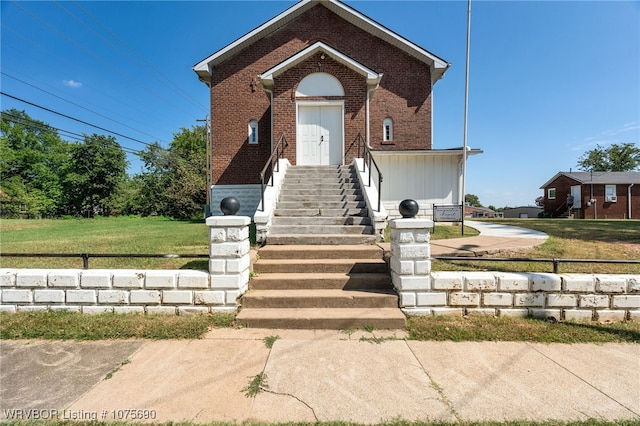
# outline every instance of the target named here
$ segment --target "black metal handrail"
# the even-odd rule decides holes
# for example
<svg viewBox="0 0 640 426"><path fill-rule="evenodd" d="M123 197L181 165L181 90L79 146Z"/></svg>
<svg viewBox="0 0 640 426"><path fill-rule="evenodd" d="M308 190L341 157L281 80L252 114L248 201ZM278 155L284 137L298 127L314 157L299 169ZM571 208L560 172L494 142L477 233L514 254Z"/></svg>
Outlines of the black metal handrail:
<svg viewBox="0 0 640 426"><path fill-rule="evenodd" d="M485 261L508 262L530 262L553 263L553 273L559 273L559 267L561 263L591 263L614 264L640 264L640 260L623 260L601 259L582 259L560 258L495 258L485 257L463 256L433 256L431 260L452 261Z"/></svg>
<svg viewBox="0 0 640 426"><path fill-rule="evenodd" d="M284 150L288 147L288 143L286 139L285 134L283 133L271 154L264 167L260 173L261 183L261 211L265 211L265 202L264 198L265 188L269 181L271 180L271 187L274 183L272 177L273 177L274 167L274 158L275 160L275 172L279 172L279 161L281 157L284 158ZM268 170L270 170L270 174L266 180L267 183L265 185L265 179Z"/></svg>
<svg viewBox="0 0 640 426"><path fill-rule="evenodd" d="M98 253L1 253L0 257L30 257L53 258L82 258L83 264L83 269L89 269L89 258L209 258L209 254L120 254Z"/></svg>
<svg viewBox="0 0 640 426"><path fill-rule="evenodd" d="M378 166L373 157L372 152L359 131L358 134L351 145L357 144L357 154L358 158L363 158L363 168L362 172L365 173L367 166L369 170L368 179L368 186L371 187L372 171L372 165L374 166L378 176L378 202L377 211L381 212L381 189L383 177Z"/></svg>

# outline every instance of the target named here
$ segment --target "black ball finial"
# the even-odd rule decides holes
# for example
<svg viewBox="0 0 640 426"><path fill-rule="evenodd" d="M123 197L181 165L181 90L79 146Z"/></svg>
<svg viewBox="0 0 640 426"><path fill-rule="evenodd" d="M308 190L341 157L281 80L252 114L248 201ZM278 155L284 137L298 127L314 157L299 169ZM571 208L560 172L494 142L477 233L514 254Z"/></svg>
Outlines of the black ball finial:
<svg viewBox="0 0 640 426"><path fill-rule="evenodd" d="M240 204L237 198L231 196L225 198L221 200L220 205L220 209L224 215L236 215L240 208Z"/></svg>
<svg viewBox="0 0 640 426"><path fill-rule="evenodd" d="M417 214L419 210L419 205L415 200L409 199L405 199L400 203L399 208L399 212L403 218L414 218Z"/></svg>

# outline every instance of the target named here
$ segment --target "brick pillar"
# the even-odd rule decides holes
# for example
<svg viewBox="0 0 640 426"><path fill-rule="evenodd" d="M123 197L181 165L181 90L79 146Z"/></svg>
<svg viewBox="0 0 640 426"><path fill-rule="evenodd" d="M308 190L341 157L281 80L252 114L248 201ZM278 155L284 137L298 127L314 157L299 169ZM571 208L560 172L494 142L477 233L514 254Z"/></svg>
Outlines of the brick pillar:
<svg viewBox="0 0 640 426"><path fill-rule="evenodd" d="M248 288L250 265L250 253L249 230L250 218L245 216L213 216L206 219L206 223L209 228L210 258L209 262L210 282L210 290L217 293L223 302L222 306L211 308L215 311L234 311L237 307L237 298L243 294Z"/></svg>
<svg viewBox="0 0 640 426"><path fill-rule="evenodd" d="M429 229L433 227L433 221L421 218L403 218L390 220L391 236L391 257L390 264L393 284L400 297L400 306L406 314L430 314L432 310L419 307L431 304L429 300L432 296L430 274L431 270L430 249L430 233ZM446 294L443 302L446 303Z"/></svg>

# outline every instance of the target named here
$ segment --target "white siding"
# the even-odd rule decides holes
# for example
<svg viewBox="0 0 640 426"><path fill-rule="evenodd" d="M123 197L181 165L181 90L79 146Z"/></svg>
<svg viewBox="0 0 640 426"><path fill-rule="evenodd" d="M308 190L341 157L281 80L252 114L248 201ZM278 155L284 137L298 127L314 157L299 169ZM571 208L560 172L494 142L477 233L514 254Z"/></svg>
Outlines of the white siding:
<svg viewBox="0 0 640 426"><path fill-rule="evenodd" d="M409 154L393 152L387 153L375 152L374 157L384 177L382 185L382 201L390 216L398 216L398 206L401 201L408 198L416 200L420 207L419 215L431 217L433 212L433 205L460 204L458 196L460 177L460 155L438 155L417 153L413 152Z"/></svg>

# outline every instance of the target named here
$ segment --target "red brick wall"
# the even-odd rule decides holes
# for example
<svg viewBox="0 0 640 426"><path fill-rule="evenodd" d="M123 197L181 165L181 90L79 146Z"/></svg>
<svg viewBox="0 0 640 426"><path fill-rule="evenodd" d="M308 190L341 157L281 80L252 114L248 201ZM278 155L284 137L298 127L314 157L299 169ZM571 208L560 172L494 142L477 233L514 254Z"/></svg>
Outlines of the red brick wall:
<svg viewBox="0 0 640 426"><path fill-rule="evenodd" d="M351 25L320 4L268 36L258 41L234 57L213 70L211 85L211 106L213 149L213 184L238 184L259 182L259 173L270 155L271 141L269 99L262 89L257 76L315 42L322 41L365 66L384 75L370 102L371 142L374 149L412 150L417 149L431 149L431 81L429 67L392 46ZM274 99L274 144L284 132L290 145L286 156L295 164L296 125L295 120L295 87L304 76L317 71L317 57L304 62L276 78ZM328 58L323 61L322 71L330 73L339 79L345 90L345 153L359 131L366 136L366 83L363 77ZM382 122L387 116L394 120L394 144L382 144ZM259 145L247 145L247 126L251 119L259 120Z"/></svg>
<svg viewBox="0 0 640 426"><path fill-rule="evenodd" d="M581 210L574 210L575 217L585 219L624 219L628 218L628 184L620 184L616 185L617 202L606 202L605 191L605 184L581 184L581 200L574 200L574 205L581 205ZM545 213L555 216L561 215L566 209L566 195L571 192L571 186L580 183L566 176L561 175L544 189L544 194L545 200L544 209ZM640 185L634 185L632 188L632 217L636 219L640 218ZM552 200L548 198L548 188L556 188L556 199ZM589 199L594 199L597 201L587 206Z"/></svg>

